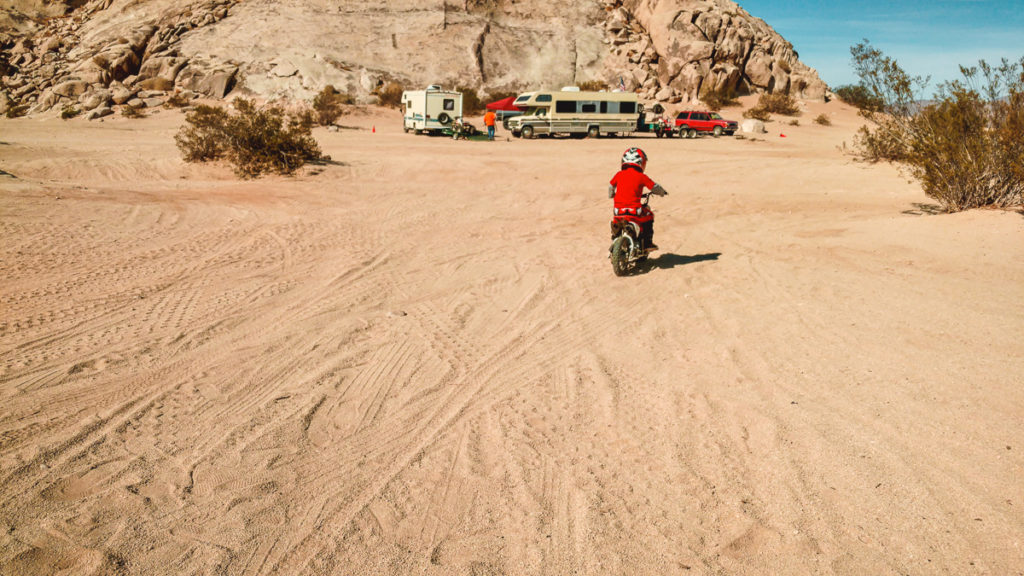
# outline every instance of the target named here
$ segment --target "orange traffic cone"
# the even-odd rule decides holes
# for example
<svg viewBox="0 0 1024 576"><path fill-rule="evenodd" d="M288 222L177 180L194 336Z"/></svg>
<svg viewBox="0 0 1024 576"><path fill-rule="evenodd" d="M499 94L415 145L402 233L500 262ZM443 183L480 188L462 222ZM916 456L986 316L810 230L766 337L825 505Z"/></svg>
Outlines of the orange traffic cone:
<svg viewBox="0 0 1024 576"><path fill-rule="evenodd" d="M374 133L375 133L375 125L373 125L372 128L371 132Z"/></svg>

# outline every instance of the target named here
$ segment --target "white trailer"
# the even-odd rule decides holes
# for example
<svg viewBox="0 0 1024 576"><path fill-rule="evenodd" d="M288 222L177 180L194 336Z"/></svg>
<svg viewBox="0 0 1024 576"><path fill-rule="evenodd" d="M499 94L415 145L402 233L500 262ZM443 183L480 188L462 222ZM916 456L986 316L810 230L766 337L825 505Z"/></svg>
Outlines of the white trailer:
<svg viewBox="0 0 1024 576"><path fill-rule="evenodd" d="M433 132L438 133L452 126L457 120L462 119L462 93L453 91L445 91L439 86L433 85L424 90L406 91L402 93L403 114L403 128L406 133L413 129L418 134L424 132Z"/></svg>

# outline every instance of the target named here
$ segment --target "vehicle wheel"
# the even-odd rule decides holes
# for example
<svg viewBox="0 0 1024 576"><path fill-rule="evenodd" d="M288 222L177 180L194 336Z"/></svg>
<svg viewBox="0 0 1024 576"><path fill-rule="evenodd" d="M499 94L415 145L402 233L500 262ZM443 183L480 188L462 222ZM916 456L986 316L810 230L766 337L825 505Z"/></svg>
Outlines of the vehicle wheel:
<svg viewBox="0 0 1024 576"><path fill-rule="evenodd" d="M664 134L661 130L657 130L659 131L656 131L656 136L657 138L661 138L665 135Z"/></svg>
<svg viewBox="0 0 1024 576"><path fill-rule="evenodd" d="M503 120L502 123L503 126L506 131L510 130L509 121L507 118Z"/></svg>
<svg viewBox="0 0 1024 576"><path fill-rule="evenodd" d="M678 131L680 138L688 138L689 136L689 126L684 124L684 125L679 126Z"/></svg>
<svg viewBox="0 0 1024 576"><path fill-rule="evenodd" d="M693 139L697 138L698 133L696 129L690 129L688 130L687 137Z"/></svg>
<svg viewBox="0 0 1024 576"><path fill-rule="evenodd" d="M721 126L715 126L713 130L713 135L714 137L718 137L722 135L723 131L723 130Z"/></svg>
<svg viewBox="0 0 1024 576"><path fill-rule="evenodd" d="M615 276L623 276L627 274L628 248L628 243L625 236L620 236L614 240L611 249L610 259Z"/></svg>
<svg viewBox="0 0 1024 576"><path fill-rule="evenodd" d="M527 125L522 127L521 133L522 137L529 139L534 137L534 130L532 126Z"/></svg>
<svg viewBox="0 0 1024 576"><path fill-rule="evenodd" d="M600 131L599 132L599 127L595 126L590 126L592 127L589 127L587 132L587 136L591 138L595 138L599 137Z"/></svg>
<svg viewBox="0 0 1024 576"><path fill-rule="evenodd" d="M451 116L446 113L442 112L437 119L440 124L445 125L451 124L452 120Z"/></svg>
<svg viewBox="0 0 1024 576"><path fill-rule="evenodd" d="M407 125L403 124L403 132L406 133L410 132L410 128Z"/></svg>

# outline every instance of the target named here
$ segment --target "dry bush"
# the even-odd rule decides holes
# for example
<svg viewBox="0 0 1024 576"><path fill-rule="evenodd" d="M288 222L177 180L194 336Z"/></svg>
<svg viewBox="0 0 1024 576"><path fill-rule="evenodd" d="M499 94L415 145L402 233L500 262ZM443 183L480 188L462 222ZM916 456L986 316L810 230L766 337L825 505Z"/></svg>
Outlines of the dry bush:
<svg viewBox="0 0 1024 576"><path fill-rule="evenodd" d="M963 79L941 84L931 103L924 106L914 89L917 85L923 88L927 81L909 75L894 61L864 42L851 48L857 72L866 91L884 104L880 111L862 110L862 115L874 125L862 127L856 143L860 157L869 160L894 160L904 163L910 174L920 182L925 193L942 204L948 212L986 206L1005 207L1024 204L1024 57L1018 62L1004 61L994 68L982 60L977 67L960 67Z"/></svg>
<svg viewBox="0 0 1024 576"><path fill-rule="evenodd" d="M725 107L736 106L740 104L736 97L734 90L730 89L720 90L708 89L701 95L700 99L707 107L710 111L718 111Z"/></svg>
<svg viewBox="0 0 1024 576"><path fill-rule="evenodd" d="M481 100L477 92L473 88L460 87L456 87L454 91L462 93L462 108L463 114L469 116L481 113L486 108L486 103Z"/></svg>
<svg viewBox="0 0 1024 576"><path fill-rule="evenodd" d="M170 108L182 108L188 106L191 102L190 98L182 92L176 92L168 98L164 104L165 107Z"/></svg>
<svg viewBox="0 0 1024 576"><path fill-rule="evenodd" d="M394 82L391 82L386 85L378 89L375 93L378 97L379 105L392 108L396 108L401 106L404 89L402 85Z"/></svg>
<svg viewBox="0 0 1024 576"><path fill-rule="evenodd" d="M771 94L764 93L760 95L757 107L765 109L768 113L774 113L789 116L795 116L800 114L800 109L798 104L794 98L788 94L777 93Z"/></svg>
<svg viewBox="0 0 1024 576"><path fill-rule="evenodd" d="M25 104L20 104L12 102L9 106L5 114L6 117L12 119L21 117L26 115L29 109L29 106Z"/></svg>
<svg viewBox="0 0 1024 576"><path fill-rule="evenodd" d="M793 126L800 126L800 123L798 119L792 119L788 124L788 125Z"/></svg>
<svg viewBox="0 0 1024 576"><path fill-rule="evenodd" d="M819 125L826 126L831 126L832 122L826 114L823 113L818 115L818 116L814 118L814 122Z"/></svg>
<svg viewBox="0 0 1024 576"><path fill-rule="evenodd" d="M608 89L606 83L600 80L590 80L581 83L580 82L578 86L581 91L590 91L597 92Z"/></svg>
<svg viewBox="0 0 1024 576"><path fill-rule="evenodd" d="M254 177L266 172L290 174L309 161L322 159L322 152L310 133L314 119L311 113L286 115L282 108L272 106L261 110L253 102L238 98L234 103L237 113L231 114L223 109L200 105L186 115L186 124L174 138L185 160L192 162L225 158L232 164L237 175L244 178Z"/></svg>
<svg viewBox="0 0 1024 576"><path fill-rule="evenodd" d="M766 122L771 120L771 116L768 110L761 106L756 106L746 110L742 114L744 118L755 119Z"/></svg>
<svg viewBox="0 0 1024 576"><path fill-rule="evenodd" d="M61 111L61 119L66 120L73 118L81 114L81 109L74 106L65 106Z"/></svg>
<svg viewBox="0 0 1024 576"><path fill-rule="evenodd" d="M146 117L146 115L143 111L142 107L130 106L131 105L126 105L121 109L122 117L134 119Z"/></svg>
<svg viewBox="0 0 1024 576"><path fill-rule="evenodd" d="M324 126L328 126L334 123L344 112L344 106L353 104L355 100L348 94L339 92L331 85L326 85L322 91L315 96L312 105L316 116L317 124Z"/></svg>

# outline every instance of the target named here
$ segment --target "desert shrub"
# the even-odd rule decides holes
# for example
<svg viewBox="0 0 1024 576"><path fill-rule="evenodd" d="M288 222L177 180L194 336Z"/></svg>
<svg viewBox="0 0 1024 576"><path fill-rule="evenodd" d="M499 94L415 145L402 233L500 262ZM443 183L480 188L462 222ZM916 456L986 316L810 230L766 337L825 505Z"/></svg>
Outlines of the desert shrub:
<svg viewBox="0 0 1024 576"><path fill-rule="evenodd" d="M11 103L8 108L5 114L7 118L16 118L24 116L28 111L29 107L28 105L15 103Z"/></svg>
<svg viewBox="0 0 1024 576"><path fill-rule="evenodd" d="M237 113L231 114L223 109L200 105L186 115L186 124L174 138L186 162L205 161L226 158L240 177L254 177L266 172L290 174L307 162L322 158L321 150L310 134L314 119L310 112L286 115L280 107L257 108L255 104L245 99L237 99L234 104Z"/></svg>
<svg viewBox="0 0 1024 576"><path fill-rule="evenodd" d="M326 85L322 91L315 96L312 104L318 125L327 126L332 124L343 114L345 105L350 105L355 102L350 95L338 92L332 85Z"/></svg>
<svg viewBox="0 0 1024 576"><path fill-rule="evenodd" d="M122 116L133 119L142 118L146 116L141 106L135 106L125 105L121 110Z"/></svg>
<svg viewBox="0 0 1024 576"><path fill-rule="evenodd" d="M760 95L757 107L765 109L767 112L790 116L800 115L800 107L790 94L776 93L771 94L765 93Z"/></svg>
<svg viewBox="0 0 1024 576"><path fill-rule="evenodd" d="M859 109L877 111L881 110L883 103L879 98L874 97L866 87L858 84L840 86L833 91L842 101Z"/></svg>
<svg viewBox="0 0 1024 576"><path fill-rule="evenodd" d="M386 85L378 89L375 93L381 106L396 108L401 105L401 100L404 89L402 85L394 82L391 82Z"/></svg>
<svg viewBox="0 0 1024 576"><path fill-rule="evenodd" d="M770 120L771 116L768 110L761 106L756 106L744 111L742 115L746 118L760 120L766 122Z"/></svg>
<svg viewBox="0 0 1024 576"><path fill-rule="evenodd" d="M182 108L188 106L191 102L190 98L182 92L175 92L165 101L164 106L168 108Z"/></svg>
<svg viewBox="0 0 1024 576"><path fill-rule="evenodd" d="M730 89L716 90L712 88L704 91L699 99L707 106L709 110L717 111L724 107L735 106L739 104L735 94L734 90Z"/></svg>
<svg viewBox="0 0 1024 576"><path fill-rule="evenodd" d="M814 122L819 125L826 126L831 126L832 122L826 114L823 113L818 115L818 116L814 118Z"/></svg>
<svg viewBox="0 0 1024 576"><path fill-rule="evenodd" d="M456 87L455 91L462 93L462 110L464 115L475 115L482 112L486 108L486 103L481 100L475 89L464 87Z"/></svg>
<svg viewBox="0 0 1024 576"><path fill-rule="evenodd" d="M224 109L205 105L200 105L186 114L185 124L175 137L176 143L185 161L190 162L202 162L220 159L226 155L228 147L228 143L226 138L229 115ZM125 110L134 108L127 106Z"/></svg>
<svg viewBox="0 0 1024 576"><path fill-rule="evenodd" d="M608 89L606 83L600 80L590 80L578 84L581 91L592 91L597 92Z"/></svg>
<svg viewBox="0 0 1024 576"><path fill-rule="evenodd" d="M61 111L61 118L65 120L73 118L81 114L81 109L74 106L65 106Z"/></svg>
<svg viewBox="0 0 1024 576"><path fill-rule="evenodd" d="M873 48L866 41L851 48L855 68L869 94L883 103L880 110L862 110L861 114L872 123L861 128L856 142L858 154L866 160L895 160L903 163L928 196L940 202L948 212L986 206L1004 207L1024 204L1024 57L1018 62L1004 61L994 68L982 60L977 67L960 67L963 79L942 83L930 103L924 104L918 94L928 81L907 74L897 62Z"/></svg>
<svg viewBox="0 0 1024 576"><path fill-rule="evenodd" d="M792 119L788 124L788 125L793 126L800 126L800 123L798 119Z"/></svg>

